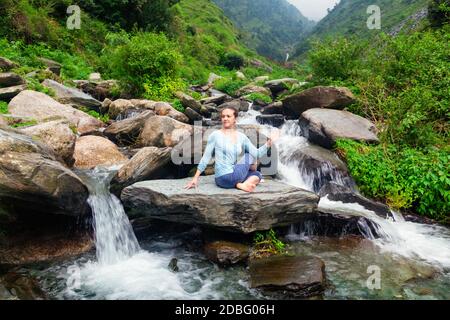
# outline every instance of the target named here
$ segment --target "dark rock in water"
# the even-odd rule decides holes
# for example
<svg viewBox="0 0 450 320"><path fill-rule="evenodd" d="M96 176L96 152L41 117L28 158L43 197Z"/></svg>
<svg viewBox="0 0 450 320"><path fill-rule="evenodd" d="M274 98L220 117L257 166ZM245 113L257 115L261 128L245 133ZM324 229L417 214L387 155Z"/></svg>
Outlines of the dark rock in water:
<svg viewBox="0 0 450 320"><path fill-rule="evenodd" d="M282 100L284 113L289 119L298 119L301 114L307 110L315 108L342 109L346 106L354 102L355 98L350 90L344 87L325 87L319 86L288 96Z"/></svg>
<svg viewBox="0 0 450 320"><path fill-rule="evenodd" d="M38 281L30 276L25 275L15 272L11 272L0 278L0 300L2 300L1 292L3 291L6 296L5 299L18 300L45 300L48 298L44 292L40 287Z"/></svg>
<svg viewBox="0 0 450 320"><path fill-rule="evenodd" d="M229 265L233 265L245 261L249 256L249 247L243 244L236 243L225 241L216 241L211 243L206 244L204 249L206 257L210 260L218 264L225 266Z"/></svg>
<svg viewBox="0 0 450 320"><path fill-rule="evenodd" d="M0 208L4 207L5 211L39 212L76 216L80 216L89 211L87 203L88 189L74 173L58 162L52 150L46 146L34 140L30 137L13 130L0 129Z"/></svg>
<svg viewBox="0 0 450 320"><path fill-rule="evenodd" d="M173 272L179 272L179 268L177 264L178 262L177 258L172 258L168 266L169 270L171 270Z"/></svg>
<svg viewBox="0 0 450 320"><path fill-rule="evenodd" d="M184 112L186 116L190 119L190 123L193 123L197 121L202 121L203 118L202 115L195 111L189 107L187 107Z"/></svg>
<svg viewBox="0 0 450 320"><path fill-rule="evenodd" d="M356 203L362 206L367 210L372 211L381 217L385 218L389 218L393 217L392 213L390 209L387 205L370 200L366 198L361 195L356 193L349 188L332 182L328 182L320 189L319 194L322 197L326 197L332 201L339 201L345 203Z"/></svg>
<svg viewBox="0 0 450 320"><path fill-rule="evenodd" d="M20 76L15 73L9 72L7 73L0 73L0 88L3 87L9 87L21 85L25 83L24 79Z"/></svg>
<svg viewBox="0 0 450 320"><path fill-rule="evenodd" d="M283 106L282 102L278 101L276 101L264 107L263 111L262 109L262 114L266 115L275 114L283 114Z"/></svg>
<svg viewBox="0 0 450 320"><path fill-rule="evenodd" d="M346 111L342 111L329 109L310 109L303 113L299 121L304 136L310 141L325 148L330 149L334 146L335 141L342 138L372 143L378 143L379 141L376 132L376 128L373 123L366 119Z"/></svg>
<svg viewBox="0 0 450 320"><path fill-rule="evenodd" d="M221 189L215 184L213 176L201 177L198 189L185 190L184 188L191 179L169 180L159 180L139 182L128 187L123 190L121 196L125 209L130 216L147 216L157 219L195 225L203 225L241 233L249 233L260 230L266 230L279 226L286 226L299 221L303 214L316 211L318 196L313 193L277 182L268 180L257 187L257 191L249 194L236 189Z"/></svg>
<svg viewBox="0 0 450 320"><path fill-rule="evenodd" d="M111 182L111 191L120 194L122 189L136 182L154 178L170 160L171 148L165 148L147 147L141 149L126 163L119 170Z"/></svg>
<svg viewBox="0 0 450 320"><path fill-rule="evenodd" d="M303 256L273 256L273 257L251 260L250 267L250 286L253 288L258 288L268 292L276 292L281 293L298 298L304 298L321 295L325 289L326 284L325 265L323 261L317 257Z"/></svg>
<svg viewBox="0 0 450 320"><path fill-rule="evenodd" d="M273 114L275 115L260 115L256 117L257 122L264 125L271 125L271 126L279 128L280 127L284 124L285 120L284 116L283 115L279 115Z"/></svg>

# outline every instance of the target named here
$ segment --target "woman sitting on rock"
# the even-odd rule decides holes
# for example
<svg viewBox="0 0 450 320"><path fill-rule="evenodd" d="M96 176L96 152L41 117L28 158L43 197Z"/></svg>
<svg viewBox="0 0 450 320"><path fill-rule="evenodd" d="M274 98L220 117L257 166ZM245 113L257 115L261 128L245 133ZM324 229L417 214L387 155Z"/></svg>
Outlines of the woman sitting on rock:
<svg viewBox="0 0 450 320"><path fill-rule="evenodd" d="M260 172L256 171L256 160L266 154L268 149L273 144L274 135L263 146L258 149L254 146L246 135L236 130L236 126L238 111L231 107L226 107L221 112L222 128L213 132L209 137L204 154L199 164L195 175L191 182L186 186L186 190L198 186L199 177L206 168L214 151L215 157L215 182L219 187L229 189L236 188L248 192L253 192L257 185L261 182L262 176ZM238 162L238 158L243 149L245 151L244 155Z"/></svg>

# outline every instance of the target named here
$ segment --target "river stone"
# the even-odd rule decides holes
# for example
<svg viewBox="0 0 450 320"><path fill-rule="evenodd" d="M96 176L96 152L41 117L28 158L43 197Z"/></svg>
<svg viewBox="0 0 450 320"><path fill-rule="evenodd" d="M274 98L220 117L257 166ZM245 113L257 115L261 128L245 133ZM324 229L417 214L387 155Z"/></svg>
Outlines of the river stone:
<svg viewBox="0 0 450 320"><path fill-rule="evenodd" d="M269 180L259 185L254 193L249 194L237 189L221 189L215 184L214 176L201 177L198 189L185 190L184 188L192 178L173 180L159 180L139 182L122 190L121 198L127 211L130 216L141 215L157 219L195 225L203 225L246 234L252 232L280 226L287 226L300 220L302 215L309 212L313 212L317 208L318 196L313 193L278 182Z"/></svg>
<svg viewBox="0 0 450 320"><path fill-rule="evenodd" d="M133 103L129 100L123 99L117 99L110 104L108 110L108 114L111 119L116 119L118 115L126 111L127 109L134 108L134 107Z"/></svg>
<svg viewBox="0 0 450 320"><path fill-rule="evenodd" d="M279 114L283 114L283 105L281 101L277 101L265 106L261 112L264 115Z"/></svg>
<svg viewBox="0 0 450 320"><path fill-rule="evenodd" d="M172 107L169 103L165 102L155 102L154 105L154 110L157 115L162 116L166 116L180 122L185 123L189 123L189 119L186 115Z"/></svg>
<svg viewBox="0 0 450 320"><path fill-rule="evenodd" d="M239 89L236 93L237 96L241 96L248 95L253 93L257 93L269 96L271 96L271 91L267 88L259 86L253 84L249 84Z"/></svg>
<svg viewBox="0 0 450 320"><path fill-rule="evenodd" d="M246 261L249 256L249 247L243 244L225 241L217 241L210 243L206 244L204 249L205 255L210 261L214 262L223 266L233 265L242 262Z"/></svg>
<svg viewBox="0 0 450 320"><path fill-rule="evenodd" d="M20 76L15 73L9 72L5 73L0 73L0 88L3 87L9 87L21 85L25 83L24 79Z"/></svg>
<svg viewBox="0 0 450 320"><path fill-rule="evenodd" d="M52 89L55 92L56 100L64 104L68 104L75 107L85 107L99 111L101 106L101 102L95 99L91 96L77 89L68 87L57 82L53 80L47 79L41 83L45 86Z"/></svg>
<svg viewBox="0 0 450 320"><path fill-rule="evenodd" d="M218 95L206 98L201 99L200 102L205 105L213 103L211 104L219 105L232 100L234 99L232 98L226 94L218 94Z"/></svg>
<svg viewBox="0 0 450 320"><path fill-rule="evenodd" d="M141 149L123 166L122 166L113 179L111 183L111 190L118 193L124 188L134 183L152 178L158 175L159 171L170 161L171 148L165 148L147 147Z"/></svg>
<svg viewBox="0 0 450 320"><path fill-rule="evenodd" d="M13 130L0 130L0 206L8 206L7 210L14 210L33 213L42 211L46 213L80 216L88 211L87 199L88 195L88 189L76 175L57 161L52 151L47 146L35 141L31 137Z"/></svg>
<svg viewBox="0 0 450 320"><path fill-rule="evenodd" d="M60 76L61 72L62 65L59 63L53 60L41 57L37 59L46 66L47 66L48 70L55 74L55 75Z"/></svg>
<svg viewBox="0 0 450 320"><path fill-rule="evenodd" d="M122 146L126 146L134 144L139 136L147 120L152 117L156 114L154 112L149 110L142 113L134 117L119 121L114 122L103 131L104 135L117 144Z"/></svg>
<svg viewBox="0 0 450 320"><path fill-rule="evenodd" d="M249 108L250 104L249 102L244 99L236 99L231 101L230 101L220 105L217 107L218 111L220 111L228 107L230 107L235 109L238 111L247 112Z"/></svg>
<svg viewBox="0 0 450 320"><path fill-rule="evenodd" d="M280 114L275 114L271 115L258 115L256 118L257 122L263 125L268 125L279 128L280 127L285 123L285 120L284 115Z"/></svg>
<svg viewBox="0 0 450 320"><path fill-rule="evenodd" d="M5 71L5 72L18 67L18 64L4 57L0 57L0 71Z"/></svg>
<svg viewBox="0 0 450 320"><path fill-rule="evenodd" d="M173 147L187 137L190 136L193 131L193 126L177 121L176 120L166 116L154 116L146 120L144 127L139 136L136 142L136 145L142 147L148 146L163 147Z"/></svg>
<svg viewBox="0 0 450 320"><path fill-rule="evenodd" d="M0 100L10 100L24 90L26 90L27 86L26 84L21 84L23 85L11 86L13 87L0 88Z"/></svg>
<svg viewBox="0 0 450 320"><path fill-rule="evenodd" d="M10 101L9 106L9 111L12 116L19 117L30 118L40 122L44 122L59 119L68 119L77 129L78 133L82 134L87 132L94 131L104 126L103 122L85 113L70 106L62 104L42 93L29 90L24 90Z"/></svg>
<svg viewBox="0 0 450 320"><path fill-rule="evenodd" d="M75 162L75 167L82 169L90 169L100 165L105 166L109 166L126 163L129 160L120 152L115 144L109 140L98 136L82 136L77 139L75 146L74 156Z"/></svg>
<svg viewBox="0 0 450 320"><path fill-rule="evenodd" d="M1 115L0 116L0 129L2 129L8 127L8 123L6 119Z"/></svg>
<svg viewBox="0 0 450 320"><path fill-rule="evenodd" d="M299 83L300 82L296 79L290 78L282 78L284 79L279 79L268 81L265 82L264 87L269 88L273 95L277 95L285 90L289 89L292 86Z"/></svg>
<svg viewBox="0 0 450 320"><path fill-rule="evenodd" d="M54 151L55 155L59 157L67 166L71 167L75 161L73 157L75 146L76 136L70 127L70 123L66 120L57 120L40 124L22 129L21 131L33 138L45 144Z"/></svg>
<svg viewBox="0 0 450 320"><path fill-rule="evenodd" d="M258 259L252 259L250 263L250 284L251 288L257 288L271 292L278 292L290 295L299 298L303 298L321 295L324 290L326 285L325 266L324 262L320 259L316 257L306 256L271 256L273 257Z"/></svg>
<svg viewBox="0 0 450 320"><path fill-rule="evenodd" d="M337 139L349 139L357 141L361 141L371 143L378 143L379 141L376 132L376 127L372 122L364 118L346 111L327 109L320 109L316 108L304 112L299 121L304 136L310 141L325 148L330 149L333 147Z"/></svg>
<svg viewBox="0 0 450 320"><path fill-rule="evenodd" d="M179 91L180 92L176 92L175 95L178 99L180 99L182 105L186 108L190 108L199 113L201 112L201 103L192 97L184 93Z"/></svg>
<svg viewBox="0 0 450 320"><path fill-rule="evenodd" d="M329 87L319 86L288 96L282 100L283 104L284 114L291 119L298 119L301 114L309 109L318 108L338 109L340 110L354 102L355 98L351 91L344 87Z"/></svg>
<svg viewBox="0 0 450 320"><path fill-rule="evenodd" d="M191 123L193 123L197 121L202 121L203 118L202 115L201 115L189 107L185 109L185 113L188 118L189 118ZM203 106L202 107L203 109Z"/></svg>
<svg viewBox="0 0 450 320"><path fill-rule="evenodd" d="M382 203L376 202L366 198L361 195L356 193L349 188L338 184L333 182L328 182L320 189L319 194L320 197L327 197L328 200L341 202L343 203L358 204L366 210L371 211L375 213L379 216L383 218L392 218L393 214L388 206ZM334 211L329 210L324 210L332 213Z"/></svg>

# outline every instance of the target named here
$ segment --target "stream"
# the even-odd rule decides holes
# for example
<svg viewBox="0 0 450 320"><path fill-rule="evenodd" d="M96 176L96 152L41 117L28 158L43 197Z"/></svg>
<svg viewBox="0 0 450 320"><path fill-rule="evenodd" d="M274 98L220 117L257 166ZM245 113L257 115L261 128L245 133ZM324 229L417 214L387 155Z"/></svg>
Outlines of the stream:
<svg viewBox="0 0 450 320"><path fill-rule="evenodd" d="M249 288L248 273L244 266L235 266L223 269L208 261L200 251L195 249L195 243L201 241L199 230L191 228L175 233L160 231L152 232L138 242L128 219L119 200L108 192L109 182L117 168L97 168L82 175L89 187L91 195L89 201L94 213L93 225L95 230L96 250L77 258L43 267L29 268L24 270L36 278L50 299L266 299L259 291ZM323 299L450 299L450 230L436 225L426 225L405 221L400 214L394 213L392 219L385 219L359 205L332 201L325 197L318 203L321 209L331 209L363 217L375 224L376 231L361 222L358 226L365 238L348 235L334 238L317 236L314 225L292 226L285 239L293 253L319 256L325 263L329 285L324 294ZM281 139L276 143L279 153L278 179L285 183L313 191L313 177L295 162L285 161L292 149L308 145L307 140L299 134L300 130L296 122L287 122L281 129ZM381 288L369 289L366 283L374 267L380 271ZM257 111L251 109L240 118L240 124L256 124ZM174 273L167 267L173 258L177 258L179 271ZM345 179L337 173L332 176L334 182L345 185ZM320 177L329 168L325 167L313 174Z"/></svg>

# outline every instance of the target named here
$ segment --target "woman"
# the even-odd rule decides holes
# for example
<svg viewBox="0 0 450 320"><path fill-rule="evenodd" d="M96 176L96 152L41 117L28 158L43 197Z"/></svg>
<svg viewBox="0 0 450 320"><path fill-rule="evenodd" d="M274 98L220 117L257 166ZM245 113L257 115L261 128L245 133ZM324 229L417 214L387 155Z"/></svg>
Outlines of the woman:
<svg viewBox="0 0 450 320"><path fill-rule="evenodd" d="M274 138L268 139L267 143L258 149L254 146L246 135L236 130L236 124L238 113L236 109L227 106L221 112L222 129L213 132L209 137L206 148L203 156L199 164L195 175L190 183L184 188L188 189L198 186L199 177L208 164L214 151L215 157L215 181L218 186L227 189L236 188L248 192L253 192L257 185L261 182L262 176L260 172L256 171L256 160L264 155L271 146ZM244 155L238 162L237 160L243 149L245 151Z"/></svg>

